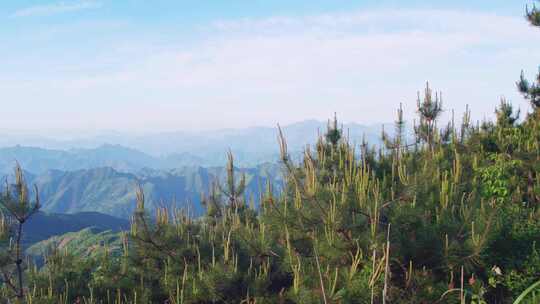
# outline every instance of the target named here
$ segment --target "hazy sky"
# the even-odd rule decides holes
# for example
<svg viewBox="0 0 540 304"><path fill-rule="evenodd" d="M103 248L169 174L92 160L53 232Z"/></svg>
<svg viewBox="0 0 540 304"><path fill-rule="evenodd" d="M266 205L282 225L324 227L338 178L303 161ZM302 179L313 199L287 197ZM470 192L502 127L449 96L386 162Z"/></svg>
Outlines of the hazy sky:
<svg viewBox="0 0 540 304"><path fill-rule="evenodd" d="M529 27L523 17L526 1L516 0L390 1L300 0L138 1L133 0L29 1L7 1L0 2L0 130L40 130L63 129L100 130L104 129L150 131L254 126L293 122L311 118L326 119L335 113L346 122L373 123L391 121L400 102L404 104L408 119L413 117L417 91L429 80L433 88L442 91L445 108L453 108L460 114L468 103L477 119L490 115L502 95L526 111L529 107L515 91L515 83L522 68L532 77L540 63L540 30Z"/></svg>

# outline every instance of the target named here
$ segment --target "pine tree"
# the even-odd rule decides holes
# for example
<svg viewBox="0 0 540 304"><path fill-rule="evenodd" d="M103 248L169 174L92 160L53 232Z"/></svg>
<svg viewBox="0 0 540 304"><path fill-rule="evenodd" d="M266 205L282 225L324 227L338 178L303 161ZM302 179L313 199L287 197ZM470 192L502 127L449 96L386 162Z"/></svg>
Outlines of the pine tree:
<svg viewBox="0 0 540 304"><path fill-rule="evenodd" d="M415 132L417 137L417 141L426 143L430 149L432 148L437 134L437 126L436 124L439 117L442 112L442 99L439 93L436 93L434 97L428 82L426 86L423 99L420 98L420 93L418 93L417 104L417 108L420 118L419 125L415 127Z"/></svg>
<svg viewBox="0 0 540 304"><path fill-rule="evenodd" d="M532 83L526 79L523 70L517 84L519 91L523 94L525 98L529 100L534 111L540 108L540 68L536 80ZM540 10L534 4L532 10L526 9L526 17L532 26L540 27Z"/></svg>
<svg viewBox="0 0 540 304"><path fill-rule="evenodd" d="M401 153L402 148L406 147L405 138L405 121L403 117L403 108L401 102L397 112L397 117L394 123L394 136L393 138L386 133L383 125L382 135L382 139L387 149L395 150L398 157Z"/></svg>
<svg viewBox="0 0 540 304"><path fill-rule="evenodd" d="M0 248L2 248L0 259L0 269L2 277L2 281L7 285L19 300L23 299L25 295L25 287L23 283L24 269L24 251L22 242L23 238L23 228L28 219L38 211L40 206L37 187L34 188L35 192L35 198L32 202L29 196L29 190L23 175L21 167L17 164L14 171L15 177L15 182L12 186L6 180L6 187L0 198L0 210L2 213L2 231L4 235L4 242L0 244ZM9 240L5 239L9 236Z"/></svg>
<svg viewBox="0 0 540 304"><path fill-rule="evenodd" d="M502 98L500 102L499 107L495 110L496 118L497 125L502 126L513 126L517 121L519 119L520 111L515 112L511 103L510 103L504 98Z"/></svg>
<svg viewBox="0 0 540 304"><path fill-rule="evenodd" d="M335 114L332 122L328 121L327 131L325 135L325 140L333 146L336 147L342 137L342 131L338 126L337 114Z"/></svg>
<svg viewBox="0 0 540 304"><path fill-rule="evenodd" d="M227 155L227 159L228 159L226 167L227 178L225 187L220 187L222 194L226 197L229 207L236 209L244 207L244 193L246 186L246 181L245 174L241 174L240 179L237 183L236 178L233 153L229 151Z"/></svg>

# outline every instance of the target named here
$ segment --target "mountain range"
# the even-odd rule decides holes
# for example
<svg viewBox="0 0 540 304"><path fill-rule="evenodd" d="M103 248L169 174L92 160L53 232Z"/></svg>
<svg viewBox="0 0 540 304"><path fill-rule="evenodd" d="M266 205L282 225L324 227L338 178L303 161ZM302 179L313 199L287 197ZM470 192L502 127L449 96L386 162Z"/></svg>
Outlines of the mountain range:
<svg viewBox="0 0 540 304"><path fill-rule="evenodd" d="M279 192L283 184L281 168L278 164L279 150L277 142L277 128L255 127L254 128L191 132L172 132L143 135L132 135L115 132L105 132L94 136L66 139L52 139L46 136L15 135L6 133L0 136L0 174L10 180L16 161L24 170L27 183L37 185L42 208L27 224L24 242L29 245L36 244L31 251L34 256L49 245L74 244L85 249L87 244L81 240L109 239L118 243L118 231L128 229L130 217L134 211L137 185L141 185L145 193L146 207L150 212L162 206L188 209L193 216L202 215L201 195L208 192L214 180L224 180L227 151L232 151L235 158L236 174L245 174L247 183L246 196L253 198L254 204L267 183L272 184L274 191ZM327 122L311 120L282 127L283 133L288 141L290 154L299 155L305 146L314 144L319 136L326 130ZM380 136L383 124L366 126L354 124L344 124L343 129L352 142L359 143L364 139L373 144L380 144Z"/></svg>
<svg viewBox="0 0 540 304"><path fill-rule="evenodd" d="M171 169L186 166L223 166L226 161L226 153L230 150L235 156L237 165L244 167L252 167L265 162L274 162L278 159L279 149L277 142L277 128L265 127L253 127L242 129L227 129L211 131L189 131L168 132L140 135L115 132L103 132L97 135L79 138L55 139L45 136L14 135L8 132L0 135L0 172L5 172L6 166L11 167L16 159L27 170L34 173L41 173L47 169L72 170L109 166L121 171L132 171L147 167L158 169ZM326 130L327 122L308 120L282 127L283 132L288 141L290 151L299 153L306 145L315 143L318 136ZM380 135L384 124L371 125L367 126L353 123L343 125L343 129L352 142L360 143L364 137L371 144L380 144ZM391 132L393 127L385 127Z"/></svg>

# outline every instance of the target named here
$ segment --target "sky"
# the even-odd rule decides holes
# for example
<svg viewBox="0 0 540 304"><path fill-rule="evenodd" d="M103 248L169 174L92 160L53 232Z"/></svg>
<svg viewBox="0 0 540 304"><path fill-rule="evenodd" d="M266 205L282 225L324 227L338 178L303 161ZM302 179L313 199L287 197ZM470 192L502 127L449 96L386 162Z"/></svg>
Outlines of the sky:
<svg viewBox="0 0 540 304"><path fill-rule="evenodd" d="M432 89L442 92L446 118L454 109L457 117L469 106L475 119L489 118L503 96L525 112L529 110L527 102L516 92L515 83L522 69L530 78L537 72L540 61L540 30L530 27L523 17L526 5L533 1L483 0L467 1L381 0L375 1L311 0L144 1L140 0L10 1L0 1L0 130L25 130L34 132L85 131L109 130L147 132L272 126L310 119L326 120L336 112L341 121L368 124L392 121L401 102L404 106L406 119L414 120L417 93L428 80Z"/></svg>

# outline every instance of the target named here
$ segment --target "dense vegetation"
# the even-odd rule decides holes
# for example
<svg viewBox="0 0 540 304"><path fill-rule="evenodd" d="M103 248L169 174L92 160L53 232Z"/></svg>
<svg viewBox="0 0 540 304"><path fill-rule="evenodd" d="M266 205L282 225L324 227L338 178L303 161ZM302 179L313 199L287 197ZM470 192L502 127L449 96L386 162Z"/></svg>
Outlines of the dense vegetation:
<svg viewBox="0 0 540 304"><path fill-rule="evenodd" d="M188 217L184 210L159 208L151 215L145 210L145 193L141 186L137 192L137 208L133 215L130 231L117 238L105 236L114 246L100 245L101 251L83 255L77 247L50 251L41 268L23 260L19 237L26 221L40 207L38 198L32 200L19 168L14 186L5 190L2 200L5 215L1 226L5 240L0 257L3 285L0 294L4 299L30 303L450 303L510 303L526 290L522 301L538 303L540 261L540 75L533 83L521 78L517 85L533 109L522 120L507 101L502 100L496 111L496 121L472 124L466 111L458 126L452 121L442 129L437 123L443 109L441 99L428 87L418 97L418 123L415 127L415 142L407 142L403 137L405 124L399 108L395 136L382 135L386 146L373 148L366 143L356 147L349 142L334 120L314 148L307 148L300 163L291 159L281 130L278 136L286 185L280 195L275 195L270 182L258 208L245 195L246 179L235 173L233 157L229 155L226 182L213 184L210 192L203 200L207 213L201 218ZM526 14L533 25L540 26L540 12L534 9ZM94 239L90 230L82 234Z"/></svg>

